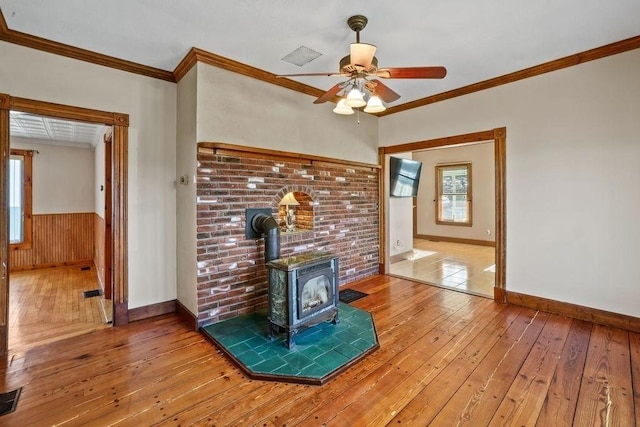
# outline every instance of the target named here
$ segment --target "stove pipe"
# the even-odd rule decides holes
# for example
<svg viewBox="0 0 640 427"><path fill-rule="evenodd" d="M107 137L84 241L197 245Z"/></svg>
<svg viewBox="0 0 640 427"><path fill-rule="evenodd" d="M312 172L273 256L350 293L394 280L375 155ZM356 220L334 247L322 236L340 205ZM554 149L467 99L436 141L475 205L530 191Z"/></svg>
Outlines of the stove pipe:
<svg viewBox="0 0 640 427"><path fill-rule="evenodd" d="M265 263L280 258L280 229L277 222L272 216L259 213L254 216L251 220L251 228L257 233L261 234L264 239L265 249L264 253L265 255Z"/></svg>

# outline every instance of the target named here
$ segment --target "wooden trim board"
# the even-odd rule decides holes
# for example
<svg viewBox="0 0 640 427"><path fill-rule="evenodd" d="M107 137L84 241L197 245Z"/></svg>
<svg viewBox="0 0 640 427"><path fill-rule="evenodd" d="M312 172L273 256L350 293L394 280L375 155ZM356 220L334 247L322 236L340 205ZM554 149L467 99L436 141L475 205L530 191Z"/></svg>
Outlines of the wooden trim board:
<svg viewBox="0 0 640 427"><path fill-rule="evenodd" d="M0 203L0 223L4 224L0 229L0 356L6 356L8 349L8 341L9 301L9 269L10 265L9 256L9 226L3 226L9 222L9 212L8 203ZM0 200L8 200L8 193L9 187L6 181L8 177L9 155L9 125L10 119L9 115L10 97L5 94L0 94Z"/></svg>
<svg viewBox="0 0 640 427"><path fill-rule="evenodd" d="M231 156L256 158L256 156L261 156L260 158L281 160L288 161L307 161L311 163L320 163L334 165L341 165L352 167L363 168L369 170L375 170L380 169L379 165L325 157L291 152L267 149L232 144L213 142L198 142L198 151L203 152L207 150L214 154L228 155Z"/></svg>
<svg viewBox="0 0 640 427"><path fill-rule="evenodd" d="M53 263L48 263L28 265L19 266L15 267L11 267L11 272L15 272L44 269L64 267L79 267L77 268L88 267L93 268L94 264L93 259L81 259L83 260L78 260Z"/></svg>
<svg viewBox="0 0 640 427"><path fill-rule="evenodd" d="M413 238L423 239L438 242L438 241L447 242L466 244L477 245L482 246L495 247L496 245L494 241L471 239L451 237L430 235L415 234Z"/></svg>
<svg viewBox="0 0 640 427"><path fill-rule="evenodd" d="M137 321L165 314L172 313L176 311L176 300L169 301L163 302L135 308L128 310L128 318L129 322Z"/></svg>
<svg viewBox="0 0 640 427"><path fill-rule="evenodd" d="M199 328L197 318L192 312L183 305L180 301L176 300L175 309L176 313L185 321L191 330L197 331Z"/></svg>
<svg viewBox="0 0 640 427"><path fill-rule="evenodd" d="M581 306L574 304L515 292L506 290L506 301L510 304L521 306L554 314L558 314L577 319L584 320L611 327L623 329L638 333L640 333L640 318L593 308Z"/></svg>

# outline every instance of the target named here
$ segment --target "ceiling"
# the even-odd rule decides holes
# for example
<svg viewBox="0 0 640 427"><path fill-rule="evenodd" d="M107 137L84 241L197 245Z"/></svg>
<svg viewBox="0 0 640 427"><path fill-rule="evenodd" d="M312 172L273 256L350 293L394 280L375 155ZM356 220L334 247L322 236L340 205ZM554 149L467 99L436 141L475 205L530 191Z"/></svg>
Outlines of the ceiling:
<svg viewBox="0 0 640 427"><path fill-rule="evenodd" d="M275 74L337 72L339 59L349 53L349 44L355 40L355 33L348 28L346 21L351 15L364 14L369 23L361 33L361 41L377 45L377 56L380 68L443 65L449 72L443 80L389 80L384 82L403 97L391 105L397 105L451 90L632 37L640 35L640 1L636 0L526 0L464 0L344 1L276 0L272 1L244 0L229 1L205 0L64 0L0 0L0 8L9 29L172 72L192 46ZM302 45L322 54L302 67L288 63L281 59ZM308 77L294 79L324 91L341 81L341 77Z"/></svg>
<svg viewBox="0 0 640 427"><path fill-rule="evenodd" d="M10 134L11 138L18 137L36 139L41 143L59 146L63 145L88 148L93 147L102 140L107 127L103 125L64 120L21 112L10 111Z"/></svg>

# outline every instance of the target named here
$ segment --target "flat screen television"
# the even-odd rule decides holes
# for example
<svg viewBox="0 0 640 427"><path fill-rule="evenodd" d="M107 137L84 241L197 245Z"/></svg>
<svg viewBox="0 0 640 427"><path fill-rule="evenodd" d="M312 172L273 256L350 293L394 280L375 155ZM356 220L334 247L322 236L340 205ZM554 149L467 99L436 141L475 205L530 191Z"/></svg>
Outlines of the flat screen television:
<svg viewBox="0 0 640 427"><path fill-rule="evenodd" d="M395 197L416 197L418 192L422 162L415 160L393 157L390 157L390 196Z"/></svg>

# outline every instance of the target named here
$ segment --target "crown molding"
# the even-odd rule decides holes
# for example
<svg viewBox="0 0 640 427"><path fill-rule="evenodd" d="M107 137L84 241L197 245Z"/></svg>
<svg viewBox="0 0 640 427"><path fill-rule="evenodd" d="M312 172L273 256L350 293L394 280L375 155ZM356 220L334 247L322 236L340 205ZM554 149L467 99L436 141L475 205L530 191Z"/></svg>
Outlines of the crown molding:
<svg viewBox="0 0 640 427"><path fill-rule="evenodd" d="M176 67L173 72L174 79L177 84L190 70L194 66L195 66L198 60L197 55L194 48L192 47L185 56Z"/></svg>
<svg viewBox="0 0 640 427"><path fill-rule="evenodd" d="M178 83L194 65L199 62L249 77L315 97L323 95L326 91L286 78L279 78L274 74L246 64L197 48L193 47L178 65L174 71L174 79Z"/></svg>
<svg viewBox="0 0 640 427"><path fill-rule="evenodd" d="M286 78L277 78L275 74L193 47L172 72L105 55L12 30L8 28L5 18L0 9L0 40L79 60L170 82L178 83L196 63L200 62L315 97L321 96L326 91ZM613 55L640 48L640 35L589 50L497 77L388 108L384 112L372 114L379 117L385 116L465 95L503 85ZM339 97L335 97L330 101L337 102Z"/></svg>
<svg viewBox="0 0 640 427"><path fill-rule="evenodd" d="M147 66L129 61L83 49L20 32L9 29L1 10L0 11L0 40L19 45L83 61L145 76L171 82L175 81L172 73L161 69Z"/></svg>
<svg viewBox="0 0 640 427"><path fill-rule="evenodd" d="M476 83L452 90L391 107L377 115L384 116L446 100L476 92L492 88L539 75L588 62L594 60L640 48L640 35L627 39L551 61L521 70L501 76Z"/></svg>
<svg viewBox="0 0 640 427"><path fill-rule="evenodd" d="M5 19L3 14L2 13L1 9L0 12L0 34L4 34L8 32L9 30Z"/></svg>

